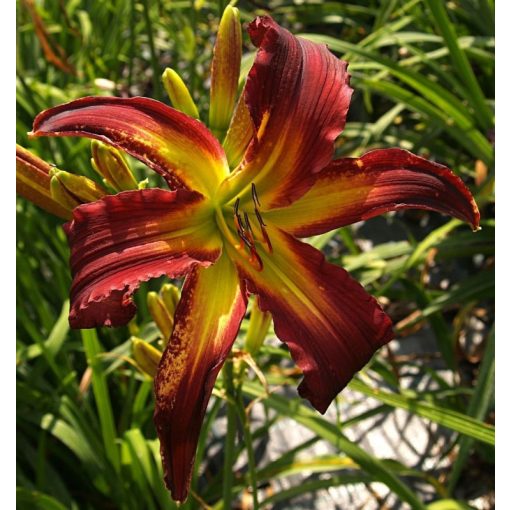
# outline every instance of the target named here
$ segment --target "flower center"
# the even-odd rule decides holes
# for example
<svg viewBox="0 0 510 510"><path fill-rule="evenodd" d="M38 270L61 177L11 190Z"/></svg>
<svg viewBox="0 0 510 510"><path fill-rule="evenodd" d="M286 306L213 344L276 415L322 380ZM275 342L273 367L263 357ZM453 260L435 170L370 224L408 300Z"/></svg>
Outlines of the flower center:
<svg viewBox="0 0 510 510"><path fill-rule="evenodd" d="M263 270L263 262L257 250L257 245L262 245L267 253L272 253L272 245L264 222L260 210L260 203L254 182L252 183L251 190L253 209L251 212L240 210L240 198L236 198L233 208L233 223L226 221L221 210L217 209L216 217L218 225L225 238L237 251L246 260L258 271Z"/></svg>

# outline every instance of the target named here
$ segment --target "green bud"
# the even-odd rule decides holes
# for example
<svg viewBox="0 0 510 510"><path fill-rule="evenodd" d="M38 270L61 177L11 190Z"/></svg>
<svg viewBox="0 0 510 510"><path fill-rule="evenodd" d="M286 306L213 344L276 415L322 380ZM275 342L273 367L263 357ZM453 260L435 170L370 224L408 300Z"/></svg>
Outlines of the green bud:
<svg viewBox="0 0 510 510"><path fill-rule="evenodd" d="M199 116L198 110L187 87L180 76L172 68L166 68L162 76L163 85L167 93L174 108L198 120Z"/></svg>
<svg viewBox="0 0 510 510"><path fill-rule="evenodd" d="M102 187L92 180L86 177L77 175L61 170L55 168L50 171L51 180L53 183L56 179L61 186L73 201L79 204L97 201L108 193Z"/></svg>
<svg viewBox="0 0 510 510"><path fill-rule="evenodd" d="M168 283L162 286L160 291L161 297L168 311L173 318L176 308L180 298L180 290L174 284Z"/></svg>
<svg viewBox="0 0 510 510"><path fill-rule="evenodd" d="M117 191L133 190L138 188L138 184L130 169L128 164L122 152L97 140L93 140L91 145L92 157L91 162L93 167L98 174L102 176L106 183L111 187Z"/></svg>
<svg viewBox="0 0 510 510"><path fill-rule="evenodd" d="M16 189L17 193L41 208L59 217L69 220L72 216L71 212L73 207L69 207L67 201L63 204L53 198L51 191L51 177L50 173L53 167L48 163L16 143Z"/></svg>
<svg viewBox="0 0 510 510"><path fill-rule="evenodd" d="M242 30L238 8L228 5L223 12L219 27L212 60L211 71L210 105L209 116L209 127L221 142L229 126L236 103L242 51Z"/></svg>
<svg viewBox="0 0 510 510"><path fill-rule="evenodd" d="M147 342L136 337L131 337L133 357L140 369L153 379L155 377L162 354L160 351Z"/></svg>
<svg viewBox="0 0 510 510"><path fill-rule="evenodd" d="M55 175L50 178L50 192L52 199L64 208L71 211L81 203L67 191L63 185L60 181Z"/></svg>
<svg viewBox="0 0 510 510"><path fill-rule="evenodd" d="M155 322L162 335L165 346L171 335L173 328L173 314L170 314L161 297L155 292L149 292L147 295L147 305L151 316Z"/></svg>

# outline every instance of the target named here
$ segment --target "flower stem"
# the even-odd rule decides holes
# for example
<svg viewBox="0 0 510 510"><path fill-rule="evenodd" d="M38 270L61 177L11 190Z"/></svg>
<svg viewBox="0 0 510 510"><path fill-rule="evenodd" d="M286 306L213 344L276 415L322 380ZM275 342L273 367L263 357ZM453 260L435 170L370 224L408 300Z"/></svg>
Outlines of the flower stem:
<svg viewBox="0 0 510 510"><path fill-rule="evenodd" d="M270 313L261 311L257 303L254 301L251 311L250 319L245 341L245 348L253 357L257 354L264 341L271 322L271 317Z"/></svg>
<svg viewBox="0 0 510 510"><path fill-rule="evenodd" d="M224 472L223 481L223 508L228 509L232 507L233 466L235 460L234 456L236 428L236 409L234 393L235 392L233 378L233 364L231 360L227 360L224 366L223 371L224 386L227 397L227 428L225 446Z"/></svg>
<svg viewBox="0 0 510 510"><path fill-rule="evenodd" d="M252 488L253 510L258 510L259 506L258 501L258 493L257 488L258 488L256 468L256 464L249 418L244 407L242 399L243 397L242 388L243 380L240 378L237 395L238 395L237 402L237 409L243 428L244 441L246 446L248 461L248 467L250 482Z"/></svg>

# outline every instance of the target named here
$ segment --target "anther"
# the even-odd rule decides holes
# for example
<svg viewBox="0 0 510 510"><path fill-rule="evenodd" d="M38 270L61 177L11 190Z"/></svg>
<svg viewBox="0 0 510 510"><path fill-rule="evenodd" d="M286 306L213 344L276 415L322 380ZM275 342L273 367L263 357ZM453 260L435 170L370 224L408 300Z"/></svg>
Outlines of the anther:
<svg viewBox="0 0 510 510"><path fill-rule="evenodd" d="M251 185L252 199L256 207L258 204L259 208L261 206L257 193L255 183L252 183Z"/></svg>
<svg viewBox="0 0 510 510"><path fill-rule="evenodd" d="M263 268L263 262L257 251L255 244L255 234L250 221L248 213L239 211L240 203L240 198L237 198L234 204L233 210L234 214L234 222L240 242L239 249L244 256L248 256L244 251L244 247L248 247L250 254L248 261L257 271L261 271ZM271 253L272 249L270 241L264 226L265 226L257 206L260 206L256 190L254 183L252 183L252 198L254 203L256 216L261 228L264 241Z"/></svg>

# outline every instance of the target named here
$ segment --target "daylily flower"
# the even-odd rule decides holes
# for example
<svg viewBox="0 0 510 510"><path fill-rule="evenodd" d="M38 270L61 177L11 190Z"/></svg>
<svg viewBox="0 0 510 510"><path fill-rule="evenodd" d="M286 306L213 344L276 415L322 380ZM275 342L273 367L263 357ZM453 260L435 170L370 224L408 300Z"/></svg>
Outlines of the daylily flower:
<svg viewBox="0 0 510 510"><path fill-rule="evenodd" d="M375 300L341 268L327 262L321 252L299 240L397 209L420 208L452 215L478 227L479 211L464 183L447 168L400 149L374 150L359 158L332 159L335 140L343 130L352 92L346 63L336 58L326 47L295 37L264 15L248 25L249 36L259 50L222 145L200 121L156 101L145 98L88 97L55 107L36 116L33 136L77 136L93 138L129 153L163 176L170 188L127 191L77 207L65 228L71 248L72 283L70 325L76 328L124 325L136 314L131 295L143 281L160 276L186 277L175 314L173 331L155 377L156 408L154 418L160 440L166 482L175 500L186 500L201 425L216 377L235 340L246 309L248 294L256 294L261 310L271 313L277 337L286 343L304 378L297 390L321 413L381 346L393 338L391 322ZM221 138L225 115L217 113L223 85L232 97L232 74L237 84L240 45L230 43L214 53L215 132Z"/></svg>

